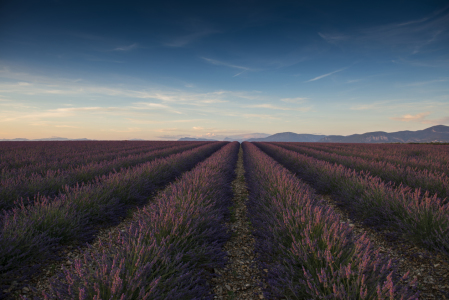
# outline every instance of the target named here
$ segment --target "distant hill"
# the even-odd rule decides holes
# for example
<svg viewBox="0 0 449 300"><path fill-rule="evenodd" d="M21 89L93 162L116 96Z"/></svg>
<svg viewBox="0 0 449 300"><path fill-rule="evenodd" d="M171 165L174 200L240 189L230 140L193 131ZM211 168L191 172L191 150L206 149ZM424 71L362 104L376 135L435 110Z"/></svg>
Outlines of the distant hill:
<svg viewBox="0 0 449 300"><path fill-rule="evenodd" d="M30 141L29 139L23 138L17 138L13 139L0 139L0 141Z"/></svg>
<svg viewBox="0 0 449 300"><path fill-rule="evenodd" d="M6 139L0 139L0 141L93 141L93 140L85 138L75 139L71 139L60 137L51 137L51 138L33 139L32 140L24 138Z"/></svg>
<svg viewBox="0 0 449 300"><path fill-rule="evenodd" d="M249 134L245 134L228 136L223 139L225 141L237 141L241 143L250 139L257 138L264 138L270 136L269 134L261 133L251 133Z"/></svg>
<svg viewBox="0 0 449 300"><path fill-rule="evenodd" d="M286 132L282 133L279 133L269 136L265 138L259 138L246 140L249 142L283 142L317 142L324 137L326 137L325 135L303 134L298 134L291 132Z"/></svg>
<svg viewBox="0 0 449 300"><path fill-rule="evenodd" d="M402 131L389 133L381 131L371 132L346 136L336 135L330 135L298 134L291 132L278 133L264 138L254 138L246 140L249 142L319 142L342 143L419 143L442 142L449 142L449 126L437 125L423 130L413 131Z"/></svg>
<svg viewBox="0 0 449 300"><path fill-rule="evenodd" d="M346 136L340 136L336 135L326 136L319 140L319 142L353 143L419 143L442 142L449 142L449 126L437 125L423 130L413 131L402 131L389 133L380 131L361 134L357 134Z"/></svg>
<svg viewBox="0 0 449 300"><path fill-rule="evenodd" d="M224 137L224 141L236 141L241 142L245 141L254 142L317 142L344 143L427 143L436 142L449 143L449 126L441 125L436 125L423 130L411 131L401 131L388 133L381 131L371 132L360 134L355 134L346 136L338 135L328 135L300 134L289 132L278 133L271 135L260 133L255 133L229 136L221 136L220 140ZM25 138L5 139L0 139L0 141L93 141L85 138L77 139L71 139L60 137L51 137L47 138L30 140ZM196 138L184 137L177 141L219 141L216 139ZM131 139L136 141L142 139Z"/></svg>
<svg viewBox="0 0 449 300"><path fill-rule="evenodd" d="M180 141L218 141L213 139L195 138L191 138L185 137L177 140Z"/></svg>

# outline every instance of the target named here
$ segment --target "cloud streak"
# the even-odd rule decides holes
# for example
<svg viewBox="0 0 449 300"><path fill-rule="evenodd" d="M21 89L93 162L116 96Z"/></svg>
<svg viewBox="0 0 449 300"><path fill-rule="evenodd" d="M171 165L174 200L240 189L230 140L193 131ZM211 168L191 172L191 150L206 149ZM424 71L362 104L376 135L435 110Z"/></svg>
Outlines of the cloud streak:
<svg viewBox="0 0 449 300"><path fill-rule="evenodd" d="M404 122L408 122L412 121L415 122L419 122L423 121L424 118L430 114L430 112L425 112L414 115L408 114L407 114L401 117L394 117L390 119L395 120L396 120Z"/></svg>
<svg viewBox="0 0 449 300"><path fill-rule="evenodd" d="M113 51L129 51L134 49L138 47L138 45L139 44L136 43L132 44L128 46L116 47L118 48L113 49Z"/></svg>
<svg viewBox="0 0 449 300"><path fill-rule="evenodd" d="M209 63L213 64L214 65L219 65L226 66L232 68L240 69L245 71L249 71L253 69L247 67L236 65L235 65L228 63L212 59L204 57L201 57L201 58Z"/></svg>
<svg viewBox="0 0 449 300"><path fill-rule="evenodd" d="M78 126L64 125L55 125L55 127L62 128L80 128Z"/></svg>
<svg viewBox="0 0 449 300"><path fill-rule="evenodd" d="M336 44L342 41L348 40L349 38L350 37L340 34L331 35L333 34L324 34L320 32L318 32L318 35L327 42L332 44Z"/></svg>
<svg viewBox="0 0 449 300"><path fill-rule="evenodd" d="M449 81L449 79L435 79L437 80L424 81L420 82L416 82L404 85L407 86L420 86L430 84L442 82L446 82Z"/></svg>
<svg viewBox="0 0 449 300"><path fill-rule="evenodd" d="M321 75L306 81L304 82L312 82L329 76L342 71L348 68L346 67L344 68L342 68L332 72Z"/></svg>
<svg viewBox="0 0 449 300"><path fill-rule="evenodd" d="M242 71L232 76L235 77L240 75L247 71L256 71L258 70L247 67L238 65L231 64L226 62L224 62L217 60L204 57L199 57L209 63L214 65L223 66L227 67L241 70Z"/></svg>
<svg viewBox="0 0 449 300"><path fill-rule="evenodd" d="M419 113L415 115L408 114L404 115L401 117L393 117L389 119L405 122L417 122L423 124L436 125L449 124L449 116L444 117L436 119L427 119L427 117L432 113L428 112L422 112L424 113Z"/></svg>
<svg viewBox="0 0 449 300"><path fill-rule="evenodd" d="M301 103L306 102L308 98L301 97L297 97L295 98L284 98L280 99L281 101L289 103Z"/></svg>
<svg viewBox="0 0 449 300"><path fill-rule="evenodd" d="M297 108L293 107L286 107L278 106L271 104L258 104L254 105L248 105L243 107L248 108L263 108L276 110L291 111L300 111L304 112L309 111L312 109L309 107L301 107Z"/></svg>
<svg viewBox="0 0 449 300"><path fill-rule="evenodd" d="M388 50L407 55L415 55L418 53L429 51L438 51L445 48L449 39L449 13L447 13L449 5L444 8L415 20L406 21L401 23L392 23L358 29L350 31L346 33L326 33L318 32L318 35L327 42L334 45L350 47L351 50L358 49L364 52L368 50L381 49L383 51Z"/></svg>
<svg viewBox="0 0 449 300"><path fill-rule="evenodd" d="M200 39L210 35L218 32L218 31L210 29L203 29L205 30L200 30L189 34L177 37L168 42L167 42L163 44L168 47L179 48L185 47L190 44Z"/></svg>

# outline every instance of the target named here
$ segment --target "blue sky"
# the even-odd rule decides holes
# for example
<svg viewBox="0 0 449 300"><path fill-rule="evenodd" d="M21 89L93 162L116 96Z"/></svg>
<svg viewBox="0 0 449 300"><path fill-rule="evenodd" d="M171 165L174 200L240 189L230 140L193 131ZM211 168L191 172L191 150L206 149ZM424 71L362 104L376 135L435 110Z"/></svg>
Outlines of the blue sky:
<svg viewBox="0 0 449 300"><path fill-rule="evenodd" d="M129 1L35 1L7 0L0 3L0 138L40 138L54 136L73 138L118 139L176 139L184 136L221 138L225 136L258 132L270 134L285 132L346 135L371 131L419 130L435 125L449 125L449 5L447 1L208 1L203 3L186 1L133 2Z"/></svg>

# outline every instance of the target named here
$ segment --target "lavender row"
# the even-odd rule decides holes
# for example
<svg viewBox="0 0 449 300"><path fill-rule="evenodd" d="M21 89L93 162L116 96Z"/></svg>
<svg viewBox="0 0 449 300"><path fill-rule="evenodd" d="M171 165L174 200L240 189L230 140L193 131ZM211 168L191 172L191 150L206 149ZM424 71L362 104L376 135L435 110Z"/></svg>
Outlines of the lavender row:
<svg viewBox="0 0 449 300"><path fill-rule="evenodd" d="M185 145L181 144L167 148L146 152L136 155L132 155L108 161L104 161L80 166L76 168L63 171L59 170L55 171L49 171L43 176L38 174L28 177L19 177L0 180L0 209L7 210L11 209L23 203L26 205L37 201L41 197L53 197L62 191L64 193L70 187L76 184L80 185L95 180L96 177L106 175L112 172L123 172L124 169L162 157L177 153L200 146L199 143ZM24 199L18 201L19 197Z"/></svg>
<svg viewBox="0 0 449 300"><path fill-rule="evenodd" d="M44 162L50 162L62 159L66 157L75 159L78 157L83 157L87 155L93 155L139 148L145 146L142 142L108 141L42 141L38 142L0 142L0 169L9 169L30 166Z"/></svg>
<svg viewBox="0 0 449 300"><path fill-rule="evenodd" d="M214 299L206 280L211 276L207 270L224 266L226 262L226 254L222 249L224 243L229 237L224 224L231 201L232 192L230 187L239 147L239 143L235 142L226 146L171 185L149 205L140 210L134 215L133 222L116 240L108 239L102 242L102 252L85 253L83 258L75 262L73 267L64 270L50 286L54 296L46 295L45 299L107 299L111 300L140 299Z"/></svg>
<svg viewBox="0 0 449 300"><path fill-rule="evenodd" d="M291 143L298 146L303 146L314 149L346 156L354 156L378 162L384 161L401 166L407 166L421 170L431 170L437 173L441 173L444 172L447 176L449 173L449 163L447 160L448 153L442 151L440 146L430 146L423 147L423 145L385 145L386 149L382 151L374 145L370 144L351 144L351 147L343 147L339 144L319 143ZM440 155L441 159L437 159ZM434 151L439 149L440 151Z"/></svg>
<svg viewBox="0 0 449 300"><path fill-rule="evenodd" d="M137 145L133 143L133 148L128 145L107 150L107 146L112 142L102 142L106 149L94 148L90 151L79 152L74 154L68 152L79 147L77 144L70 144L71 146L61 150L56 153L52 151L51 154L35 152L33 157L24 153L16 153L17 158L22 160L23 165L19 167L10 167L14 160L9 158L2 158L0 165L7 165L1 168L0 180L15 177L26 177L37 174L42 176L49 170L55 171L68 170L91 163L97 163L122 157L170 147L182 144L175 142L142 142ZM47 148L53 148L55 142L47 142ZM26 163L33 159L33 163ZM91 146L98 145L96 143Z"/></svg>
<svg viewBox="0 0 449 300"><path fill-rule="evenodd" d="M446 145L411 144L365 144L343 143L318 143L315 145L321 145L328 148L337 149L340 151L352 151L363 152L369 155L382 157L387 156L397 157L399 159L413 160L449 166L449 147Z"/></svg>
<svg viewBox="0 0 449 300"><path fill-rule="evenodd" d="M255 231L257 253L260 268L267 270L268 289L264 293L266 298L297 299L418 299L417 295L412 292L409 286L403 286L399 282L406 279L409 274L399 277L392 261L381 255L364 235L356 237L348 224L340 221L339 216L330 208L316 198L312 189L252 144L243 142L246 177L250 192L248 207L248 214Z"/></svg>
<svg viewBox="0 0 449 300"><path fill-rule="evenodd" d="M93 237L98 226L117 223L125 216L129 207L142 204L147 202L152 193L195 165L225 145L225 141L206 144L197 148L146 163L120 173L114 173L97 179L96 183L70 188L67 193L59 196L55 200L43 197L37 202L29 206L23 205L3 214L1 219L0 246L0 283L6 284L23 271L26 275L30 275L31 267L39 260L50 256L62 244L75 241L87 241Z"/></svg>
<svg viewBox="0 0 449 300"><path fill-rule="evenodd" d="M311 156L315 158L333 163L337 163L357 171L368 171L371 175L379 177L388 182L390 181L398 185L401 184L414 188L419 188L433 195L435 194L443 199L449 197L449 177L443 173L435 173L428 170L421 170L407 166L400 166L384 161L375 161L353 156L346 156L313 149L289 143L274 143L274 144L290 150Z"/></svg>
<svg viewBox="0 0 449 300"><path fill-rule="evenodd" d="M258 147L299 176L306 180L322 193L331 193L339 201L360 218L368 225L377 226L387 226L391 232L395 232L407 239L429 249L449 255L449 204L444 204L441 199L426 193L421 193L420 189L414 189L400 185L395 187L379 178L364 172L357 172L343 166L323 161L267 143L256 143Z"/></svg>

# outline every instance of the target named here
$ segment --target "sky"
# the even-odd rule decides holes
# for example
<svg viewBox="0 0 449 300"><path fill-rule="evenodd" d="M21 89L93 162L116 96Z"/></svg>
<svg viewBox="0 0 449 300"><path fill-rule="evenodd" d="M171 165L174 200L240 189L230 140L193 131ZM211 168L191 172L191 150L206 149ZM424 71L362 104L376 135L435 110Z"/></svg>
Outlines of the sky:
<svg viewBox="0 0 449 300"><path fill-rule="evenodd" d="M376 131L420 130L436 125L449 125L449 1L434 0L418 1L245 1L138 1L2 0L0 4L0 139L61 137L118 140L137 138L152 140L173 140L182 137L222 138L229 135L288 132L333 135L346 135Z"/></svg>

